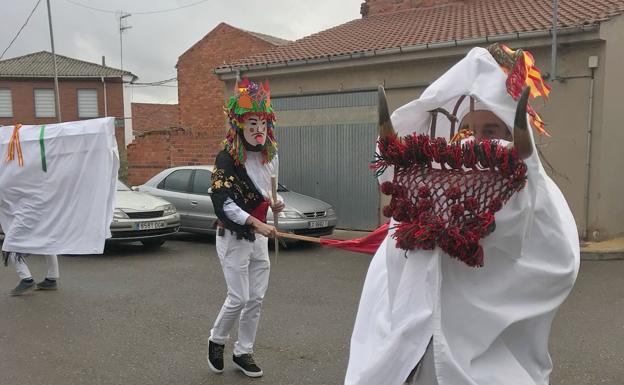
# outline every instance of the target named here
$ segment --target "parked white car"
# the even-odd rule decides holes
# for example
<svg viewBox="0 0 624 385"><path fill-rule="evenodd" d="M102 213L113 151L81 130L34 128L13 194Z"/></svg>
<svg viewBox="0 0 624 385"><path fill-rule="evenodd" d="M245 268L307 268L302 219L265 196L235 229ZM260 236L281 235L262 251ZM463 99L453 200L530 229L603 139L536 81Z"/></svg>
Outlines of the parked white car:
<svg viewBox="0 0 624 385"><path fill-rule="evenodd" d="M130 242L139 241L148 246L161 246L167 238L176 233L180 227L180 217L174 205L163 199L141 192L133 191L118 180L117 186L115 211L111 228L112 237L106 241L111 242Z"/></svg>

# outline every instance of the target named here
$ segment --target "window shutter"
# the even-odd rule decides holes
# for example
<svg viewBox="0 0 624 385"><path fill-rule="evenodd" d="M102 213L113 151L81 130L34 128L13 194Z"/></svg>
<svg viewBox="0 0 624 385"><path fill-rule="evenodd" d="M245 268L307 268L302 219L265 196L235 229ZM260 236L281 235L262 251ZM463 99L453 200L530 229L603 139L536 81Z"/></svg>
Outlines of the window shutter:
<svg viewBox="0 0 624 385"><path fill-rule="evenodd" d="M35 103L35 116L39 118L48 117L56 117L55 104L55 97L53 89L34 89Z"/></svg>
<svg viewBox="0 0 624 385"><path fill-rule="evenodd" d="M94 118L99 116L98 111L98 105L97 90L93 89L80 89L77 91L78 109L78 118Z"/></svg>
<svg viewBox="0 0 624 385"><path fill-rule="evenodd" d="M12 104L12 95L10 89L0 89L0 117L13 117Z"/></svg>

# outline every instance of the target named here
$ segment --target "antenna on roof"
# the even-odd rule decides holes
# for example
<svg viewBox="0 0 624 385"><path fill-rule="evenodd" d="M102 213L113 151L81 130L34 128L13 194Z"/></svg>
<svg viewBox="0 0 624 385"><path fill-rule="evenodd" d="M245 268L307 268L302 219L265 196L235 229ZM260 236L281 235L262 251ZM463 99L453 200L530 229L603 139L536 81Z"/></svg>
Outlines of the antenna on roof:
<svg viewBox="0 0 624 385"><path fill-rule="evenodd" d="M131 14L127 13L122 12L124 11L119 11L119 22L120 44L120 69L123 70L123 41L122 37L125 30L132 28L133 27L126 24L125 23L125 19L131 16Z"/></svg>

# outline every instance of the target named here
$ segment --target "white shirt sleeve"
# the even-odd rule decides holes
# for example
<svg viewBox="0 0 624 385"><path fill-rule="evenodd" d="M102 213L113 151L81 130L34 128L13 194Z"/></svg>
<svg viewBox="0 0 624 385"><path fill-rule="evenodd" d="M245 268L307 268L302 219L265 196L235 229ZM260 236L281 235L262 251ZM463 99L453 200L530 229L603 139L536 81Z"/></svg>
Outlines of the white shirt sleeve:
<svg viewBox="0 0 624 385"><path fill-rule="evenodd" d="M227 218L231 220L235 223L239 225L245 225L247 220L250 215L238 206L231 198L227 198L224 204L224 212Z"/></svg>

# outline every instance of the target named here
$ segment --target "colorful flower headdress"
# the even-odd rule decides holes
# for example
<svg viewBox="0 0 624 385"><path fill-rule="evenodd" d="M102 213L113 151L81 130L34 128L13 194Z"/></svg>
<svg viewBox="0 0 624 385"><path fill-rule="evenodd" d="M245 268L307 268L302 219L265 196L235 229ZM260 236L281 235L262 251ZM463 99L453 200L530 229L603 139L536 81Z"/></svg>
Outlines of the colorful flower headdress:
<svg viewBox="0 0 624 385"><path fill-rule="evenodd" d="M236 84L235 89L235 95L230 97L225 109L229 119L229 128L224 142L225 148L239 165L244 164L247 156L247 152L241 138L244 129L243 124L249 115L261 116L267 120L267 141L262 151L264 163L271 161L277 152L277 142L273 131L275 116L273 109L271 105L269 84L267 80L263 83L254 83L245 77L241 82Z"/></svg>
<svg viewBox="0 0 624 385"><path fill-rule="evenodd" d="M246 114L252 114L261 115L271 121L275 120L275 116L271 105L270 94L270 90L268 81L261 83L250 82L248 78L244 78L241 82L236 84L235 89L235 95L231 96L227 106L228 114L230 117L234 116L240 120L244 120Z"/></svg>
<svg viewBox="0 0 624 385"><path fill-rule="evenodd" d="M530 88L530 95L533 99L541 95L547 101L551 88L543 79L540 71L535 65L535 59L529 52L519 49L515 51L504 45L496 43L489 46L488 50L508 77L506 82L508 94L515 100L519 100L522 90L525 86ZM548 132L545 130L544 123L535 110L528 104L527 111L531 123L540 134L550 136Z"/></svg>

